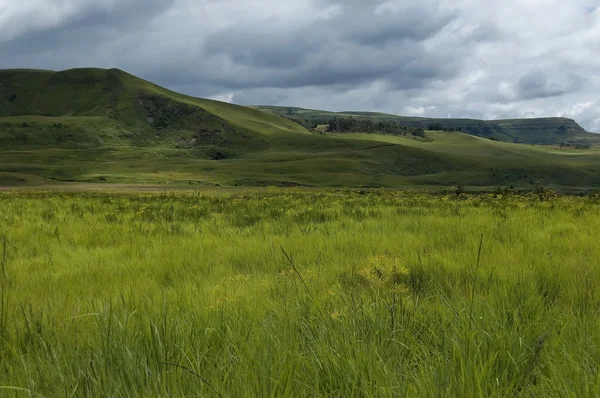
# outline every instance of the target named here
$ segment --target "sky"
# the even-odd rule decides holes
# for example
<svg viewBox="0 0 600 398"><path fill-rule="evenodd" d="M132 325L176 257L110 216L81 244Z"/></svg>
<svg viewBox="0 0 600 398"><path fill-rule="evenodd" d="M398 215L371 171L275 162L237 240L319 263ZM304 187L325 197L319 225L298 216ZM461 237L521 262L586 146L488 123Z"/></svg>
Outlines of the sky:
<svg viewBox="0 0 600 398"><path fill-rule="evenodd" d="M589 131L600 132L600 0L183 0L0 0L0 68L29 68L61 70L79 67L118 68L179 92L246 105L253 104L295 106L336 111L347 110L375 111L426 117L465 117L486 119L557 116L573 118Z"/></svg>

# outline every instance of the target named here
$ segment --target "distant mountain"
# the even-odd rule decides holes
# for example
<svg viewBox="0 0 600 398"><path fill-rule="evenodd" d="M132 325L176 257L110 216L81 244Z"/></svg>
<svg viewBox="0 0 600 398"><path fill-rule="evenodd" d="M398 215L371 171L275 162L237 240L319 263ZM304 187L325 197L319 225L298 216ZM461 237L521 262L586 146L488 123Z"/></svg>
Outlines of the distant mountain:
<svg viewBox="0 0 600 398"><path fill-rule="evenodd" d="M324 124L335 117L350 117L380 121L393 121L408 127L427 129L431 128L457 130L470 135L506 142L542 145L579 145L586 146L600 144L600 135L587 132L572 119L562 118L535 118L487 121L472 119L454 119L407 117L383 113L367 112L332 112L291 107L263 106L255 106L254 108L277 115Z"/></svg>
<svg viewBox="0 0 600 398"><path fill-rule="evenodd" d="M255 109L178 94L116 69L76 69L59 72L34 70L0 70L0 186L97 183L140 184L168 184L180 186L271 186L372 187L446 189L459 185L481 189L494 189L498 186L531 189L539 185L569 191L593 190L600 187L600 146L587 149L557 146L560 142L580 144L594 143L595 137L567 119L555 119L485 122L469 120L436 120L398 117L393 115L357 112L340 114L294 108L262 107ZM462 132L427 132L423 135L411 134L417 130L394 130L394 134L332 133L308 130L296 122L305 118L324 123L336 116L398 121L406 125L428 129L428 125L438 123L447 129L461 127ZM496 140L551 144L556 146L521 145Z"/></svg>

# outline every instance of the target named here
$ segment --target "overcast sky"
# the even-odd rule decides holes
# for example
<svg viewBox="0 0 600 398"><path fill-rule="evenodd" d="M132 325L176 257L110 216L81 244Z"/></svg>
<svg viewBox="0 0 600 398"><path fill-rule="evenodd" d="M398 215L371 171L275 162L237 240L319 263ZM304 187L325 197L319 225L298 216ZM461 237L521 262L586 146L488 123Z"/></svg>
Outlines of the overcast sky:
<svg viewBox="0 0 600 398"><path fill-rule="evenodd" d="M589 130L600 132L600 0L174 0L0 0L0 68L35 68L59 70L77 67L116 67L180 92L242 104L288 105L333 110L369 110L416 116L495 118L562 116L573 118Z"/></svg>

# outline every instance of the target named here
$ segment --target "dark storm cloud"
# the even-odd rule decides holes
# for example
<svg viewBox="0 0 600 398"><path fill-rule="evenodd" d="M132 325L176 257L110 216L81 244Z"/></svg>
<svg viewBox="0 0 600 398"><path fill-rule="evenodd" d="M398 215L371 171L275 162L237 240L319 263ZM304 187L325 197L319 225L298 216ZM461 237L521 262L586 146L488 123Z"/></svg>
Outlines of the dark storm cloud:
<svg viewBox="0 0 600 398"><path fill-rule="evenodd" d="M209 36L204 45L204 53L209 56L223 55L231 60L235 64L257 68L286 69L298 66L303 62L305 58L319 49L320 43L309 30L304 30L292 32L286 32L282 27L280 31L276 32L260 27L239 25L216 33Z"/></svg>
<svg viewBox="0 0 600 398"><path fill-rule="evenodd" d="M394 42L412 41L417 42L423 41L436 34L458 16L448 11L437 11L416 5L398 12L384 9L376 13L363 7L359 9L347 9L334 22L341 33L342 38L368 46L380 46L385 43Z"/></svg>
<svg viewBox="0 0 600 398"><path fill-rule="evenodd" d="M558 96L581 89L584 83L584 78L573 73L571 74L561 81L551 81L545 72L538 70L534 70L521 77L518 83L519 94L523 99L546 98Z"/></svg>
<svg viewBox="0 0 600 398"><path fill-rule="evenodd" d="M118 2L114 7L102 6L103 2L86 2L72 14L65 17L63 21L57 25L34 27L13 39L4 43L0 40L0 54L18 54L47 51L51 51L66 47L93 50L94 46L120 36L125 33L140 29L147 23L148 19L160 14L174 5L176 0L127 0ZM37 18L35 13L21 22L27 25L29 19Z"/></svg>
<svg viewBox="0 0 600 398"><path fill-rule="evenodd" d="M443 54L427 52L423 43L450 23L455 17L452 13L418 8L416 4L399 12L392 10L378 10L377 4L357 3L344 5L336 15L326 20L318 20L298 28L277 24L258 26L238 25L218 31L208 37L204 46L206 56L221 56L233 65L232 76L209 76L218 79L222 85L238 88L263 86L270 87L287 87L355 85L378 80L387 80L395 88L410 88L421 87L430 80L450 76L454 73L454 59ZM245 70L250 76L239 79L241 69ZM255 78L267 71L263 78Z"/></svg>

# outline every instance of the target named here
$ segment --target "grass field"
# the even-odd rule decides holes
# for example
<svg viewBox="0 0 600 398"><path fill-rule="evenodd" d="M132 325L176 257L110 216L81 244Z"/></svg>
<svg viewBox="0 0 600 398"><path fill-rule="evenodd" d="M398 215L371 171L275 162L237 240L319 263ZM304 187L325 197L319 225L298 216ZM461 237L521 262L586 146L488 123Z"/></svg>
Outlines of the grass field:
<svg viewBox="0 0 600 398"><path fill-rule="evenodd" d="M213 396L341 396L525 396L589 397L600 395L600 249L596 235L600 228L600 197L556 197L552 194L447 196L385 191L329 191L258 189L249 191L143 194L0 192L0 396L92 397Z"/></svg>
<svg viewBox="0 0 600 398"><path fill-rule="evenodd" d="M215 146L177 147L177 135L145 140L143 133L136 135L115 121L90 117L54 118L29 116L6 118L12 127L5 130L5 139L18 136L20 141L0 150L0 186L36 186L66 182L85 183L115 183L208 186L285 186L294 185L320 187L432 187L439 190L462 184L473 189L493 189L497 186L512 186L516 188L532 190L538 185L563 191L592 190L600 186L600 153L596 147L584 150L503 143L457 133L428 132L425 140L373 134L313 134L281 131L276 134L264 134L260 141L240 139L229 146L217 146L230 157L219 160L207 158L207 152ZM63 125L61 129L52 128L58 121ZM23 122L28 123L28 128L20 128Z"/></svg>

